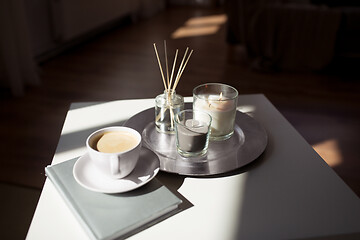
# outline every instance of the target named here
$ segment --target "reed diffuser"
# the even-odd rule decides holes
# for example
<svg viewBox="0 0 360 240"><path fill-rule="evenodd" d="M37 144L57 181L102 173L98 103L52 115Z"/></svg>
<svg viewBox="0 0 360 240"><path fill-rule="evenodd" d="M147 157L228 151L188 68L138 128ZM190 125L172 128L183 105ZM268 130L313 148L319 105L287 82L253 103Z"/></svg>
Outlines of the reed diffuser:
<svg viewBox="0 0 360 240"><path fill-rule="evenodd" d="M165 60L166 74L166 78L164 73L157 49L155 43L153 44L159 67L162 79L164 86L164 93L159 95L155 99L155 123L157 131L163 133L167 133L171 134L175 133L174 122L174 117L176 114L184 109L184 101L182 96L176 94L176 88L188 62L192 54L193 50L188 53L189 49L187 46L181 62L178 68L176 76L174 77L176 67L176 63L178 55L178 49L176 49L175 55L170 76L169 71L167 53L166 41L164 39Z"/></svg>

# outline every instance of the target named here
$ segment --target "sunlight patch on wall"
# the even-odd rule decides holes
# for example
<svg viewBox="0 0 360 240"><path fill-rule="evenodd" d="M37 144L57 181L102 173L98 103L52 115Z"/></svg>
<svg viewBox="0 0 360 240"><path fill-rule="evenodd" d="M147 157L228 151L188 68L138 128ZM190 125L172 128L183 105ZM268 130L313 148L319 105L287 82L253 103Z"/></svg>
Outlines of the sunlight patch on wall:
<svg viewBox="0 0 360 240"><path fill-rule="evenodd" d="M185 24L173 32L171 36L174 39L182 38L187 37L192 37L199 36L210 35L214 34L219 31L221 25L225 23L227 20L227 18L225 14L220 14L222 15L215 15L199 17L195 17L191 18L185 22Z"/></svg>
<svg viewBox="0 0 360 240"><path fill-rule="evenodd" d="M187 21L186 21L185 25L191 26L198 25L219 25L223 24L227 21L227 17L225 14L221 14L219 15L215 15L200 17L195 17L191 18Z"/></svg>
<svg viewBox="0 0 360 240"><path fill-rule="evenodd" d="M217 26L209 26L195 27L184 26L186 27L181 27L176 30L172 35L172 38L176 39L179 38L190 37L194 37L198 36L215 34L219 29L219 27Z"/></svg>
<svg viewBox="0 0 360 240"><path fill-rule="evenodd" d="M340 165L343 161L340 149L337 140L333 139L330 139L314 145L312 146L317 153L323 158L330 167L334 167Z"/></svg>

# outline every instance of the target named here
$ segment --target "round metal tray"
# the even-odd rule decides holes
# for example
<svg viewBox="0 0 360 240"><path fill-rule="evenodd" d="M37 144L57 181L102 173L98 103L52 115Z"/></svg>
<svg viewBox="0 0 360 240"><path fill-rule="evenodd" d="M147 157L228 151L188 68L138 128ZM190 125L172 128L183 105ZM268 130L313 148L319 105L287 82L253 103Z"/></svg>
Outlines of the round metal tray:
<svg viewBox="0 0 360 240"><path fill-rule="evenodd" d="M160 160L160 170L173 173L177 173L182 175L199 176L205 176L223 173L245 166L259 157L266 147L268 138L266 132L261 125L248 115L237 111L236 116L234 133L232 137L223 141L210 141L208 152L205 156L200 157L184 158L177 153L175 141L175 134L170 134L160 133L156 130L154 120L154 108L150 108L139 113L130 118L124 125L135 129L141 133L143 138L143 145L156 153ZM191 104L186 104L184 108L191 108Z"/></svg>

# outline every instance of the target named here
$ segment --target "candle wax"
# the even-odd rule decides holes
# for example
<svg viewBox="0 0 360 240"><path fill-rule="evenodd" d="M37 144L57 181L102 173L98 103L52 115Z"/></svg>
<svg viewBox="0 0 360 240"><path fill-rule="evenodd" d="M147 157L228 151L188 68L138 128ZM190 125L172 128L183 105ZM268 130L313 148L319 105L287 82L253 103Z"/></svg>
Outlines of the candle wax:
<svg viewBox="0 0 360 240"><path fill-rule="evenodd" d="M233 130L236 112L236 105L233 100L223 97L222 96L220 100L220 95L208 95L205 99L197 98L194 103L194 110L197 110L207 112L212 117L211 132L211 136L221 136L226 135L232 132Z"/></svg>
<svg viewBox="0 0 360 240"><path fill-rule="evenodd" d="M177 125L178 137L178 146L182 151L189 152L198 152L202 151L205 147L207 138L208 127L200 121L192 119L187 119L185 123L185 126L179 124Z"/></svg>

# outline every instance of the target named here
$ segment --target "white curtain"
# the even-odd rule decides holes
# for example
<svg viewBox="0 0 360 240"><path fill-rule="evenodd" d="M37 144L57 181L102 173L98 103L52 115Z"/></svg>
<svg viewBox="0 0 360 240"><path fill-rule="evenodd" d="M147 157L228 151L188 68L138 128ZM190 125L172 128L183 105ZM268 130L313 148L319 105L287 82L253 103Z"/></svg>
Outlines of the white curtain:
<svg viewBox="0 0 360 240"><path fill-rule="evenodd" d="M25 7L23 0L0 0L0 71L2 71L2 83L11 88L12 95L19 96L24 94L25 85L35 85L40 83L37 71L37 64L35 63L31 45L30 34L27 23Z"/></svg>

